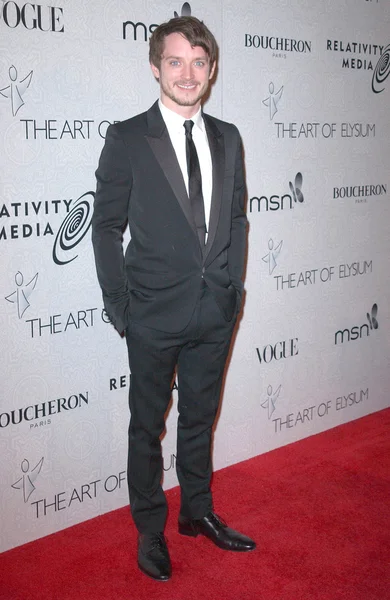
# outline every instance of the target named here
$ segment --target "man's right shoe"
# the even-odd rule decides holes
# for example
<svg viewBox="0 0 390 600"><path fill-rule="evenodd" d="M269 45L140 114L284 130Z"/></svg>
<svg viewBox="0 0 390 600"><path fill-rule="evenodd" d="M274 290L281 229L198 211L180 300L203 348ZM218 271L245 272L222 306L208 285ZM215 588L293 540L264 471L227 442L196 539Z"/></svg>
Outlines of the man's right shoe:
<svg viewBox="0 0 390 600"><path fill-rule="evenodd" d="M162 533L139 534L138 541L138 565L141 571L153 579L160 581L167 581L171 576L171 564L168 550L164 534Z"/></svg>

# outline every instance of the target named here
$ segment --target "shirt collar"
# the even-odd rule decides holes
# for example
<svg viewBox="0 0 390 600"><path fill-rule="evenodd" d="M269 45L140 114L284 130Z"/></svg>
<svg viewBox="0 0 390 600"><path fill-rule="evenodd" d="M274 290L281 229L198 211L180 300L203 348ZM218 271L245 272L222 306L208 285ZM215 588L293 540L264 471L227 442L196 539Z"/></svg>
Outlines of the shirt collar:
<svg viewBox="0 0 390 600"><path fill-rule="evenodd" d="M166 107L159 98L158 104L165 123L168 128L173 128L176 130L181 132L183 129L183 125L186 119L177 113ZM204 125L201 106L196 114L191 117L191 119L194 123L194 127L198 127L203 133L204 129Z"/></svg>

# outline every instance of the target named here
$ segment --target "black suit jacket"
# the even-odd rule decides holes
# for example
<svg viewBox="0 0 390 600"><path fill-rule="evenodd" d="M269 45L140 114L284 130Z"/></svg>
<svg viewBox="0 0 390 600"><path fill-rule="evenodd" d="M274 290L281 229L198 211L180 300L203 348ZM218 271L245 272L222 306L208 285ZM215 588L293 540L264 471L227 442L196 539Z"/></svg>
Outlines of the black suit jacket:
<svg viewBox="0 0 390 600"><path fill-rule="evenodd" d="M102 290L105 307L118 331L124 331L130 319L149 327L172 333L183 330L191 318L203 278L211 290L225 319L229 322L238 312L243 288L242 279L246 247L246 217L244 211L245 190L240 136L235 126L203 114L212 158L213 180L209 232L206 247L202 250L198 238L181 170L157 102L146 112L109 127L96 174L97 187L92 225L92 236L98 277ZM132 238L123 257L122 233L128 221Z"/></svg>

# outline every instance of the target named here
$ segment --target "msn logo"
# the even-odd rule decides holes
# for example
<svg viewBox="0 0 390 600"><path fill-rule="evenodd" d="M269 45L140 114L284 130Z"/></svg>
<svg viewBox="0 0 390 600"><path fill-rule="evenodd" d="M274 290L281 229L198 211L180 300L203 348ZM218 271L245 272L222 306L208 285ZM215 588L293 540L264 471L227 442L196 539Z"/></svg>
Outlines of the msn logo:
<svg viewBox="0 0 390 600"><path fill-rule="evenodd" d="M378 317L378 307L376 303L372 305L371 313L367 313L367 322L359 326L358 325L354 326L350 329L346 328L342 330L338 330L335 334L335 345L342 343L360 339L364 337L368 337L370 334L370 332L379 328Z"/></svg>

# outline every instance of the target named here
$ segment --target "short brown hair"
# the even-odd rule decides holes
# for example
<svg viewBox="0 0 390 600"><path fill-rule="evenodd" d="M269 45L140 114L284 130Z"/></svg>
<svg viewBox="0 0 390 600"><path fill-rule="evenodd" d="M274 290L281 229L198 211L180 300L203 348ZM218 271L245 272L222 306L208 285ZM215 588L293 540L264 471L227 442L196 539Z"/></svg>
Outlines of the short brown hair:
<svg viewBox="0 0 390 600"><path fill-rule="evenodd" d="M150 39L149 58L150 62L158 68L160 68L162 55L164 50L165 38L172 33L179 33L185 37L192 47L199 46L203 48L209 57L210 67L213 66L217 58L218 47L215 38L205 24L195 17L191 16L185 16L183 17L175 17L160 25L154 30Z"/></svg>

